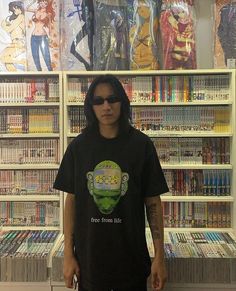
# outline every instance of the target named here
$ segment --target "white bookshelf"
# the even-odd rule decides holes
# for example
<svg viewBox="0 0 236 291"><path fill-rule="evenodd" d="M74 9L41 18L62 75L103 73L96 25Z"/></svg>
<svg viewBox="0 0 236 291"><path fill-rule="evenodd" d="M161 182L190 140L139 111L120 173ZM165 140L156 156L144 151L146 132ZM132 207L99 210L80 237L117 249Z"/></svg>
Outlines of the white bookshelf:
<svg viewBox="0 0 236 291"><path fill-rule="evenodd" d="M31 142L32 150L40 145L43 145L52 140L52 146L57 145L53 150L52 156L56 153L55 162L50 162L50 156L40 157L36 160L8 163L6 159L0 160L0 170L2 174L1 178L4 178L4 173L10 172L12 177L19 174L19 177L30 177L30 173L36 173L34 179L44 179L46 175L46 182L38 181L38 183L47 183L53 179L47 176L56 174L63 152L63 105L62 72L53 72L0 72L0 124L0 142L6 143L8 142L23 141L24 143ZM61 193L48 192L48 188L44 191L39 191L32 188L27 189L23 189L21 193L0 193L0 202L1 208L7 203L11 203L30 204L32 207L38 203L54 205L58 206L57 223L54 218L52 225L35 224L1 224L0 231L7 231L59 231L59 238L62 234L63 222L63 197ZM4 123L9 113L13 115L15 110L19 110L23 117L23 110L29 114L30 110L37 112L44 112L43 116L47 116L50 111L52 116L49 122L42 117L42 128L39 127L39 132L30 132L30 130L17 130L14 132L9 131ZM10 282L6 281L0 283L0 290L9 291L20 290L51 291L51 286L48 273L51 261L49 252L49 259L47 262L47 269L42 272L48 272L47 281L37 282ZM51 124L51 130L45 129L50 121L55 122L56 130ZM37 125L37 121L38 120L28 119L28 129L29 123L33 121ZM25 182L19 185L29 185L30 181ZM40 92L44 92L45 88L45 96L40 96ZM46 85L40 88L40 81ZM17 84L10 86L14 82L20 84L18 89ZM38 144L33 144L34 141L38 141ZM10 182L16 183L15 179ZM31 91L32 96L28 96ZM4 182L7 183L7 177ZM16 182L20 181L18 177ZM34 94L35 98L31 98ZM26 171L28 174L24 176Z"/></svg>
<svg viewBox="0 0 236 291"><path fill-rule="evenodd" d="M72 97L71 103L68 99L74 94L69 93L70 87L69 82L71 80L80 82L84 78L92 78L98 75L110 73L118 77L125 77L130 78L138 76L138 77L165 76L169 77L174 76L174 77L187 76L193 78L196 76L202 78L209 76L211 78L216 78L224 76L228 81L228 98L223 99L216 98L216 100L194 100L186 102L181 101L170 102L150 102L146 101L138 102L137 101L131 103L132 108L161 108L165 107L170 108L177 108L180 106L184 108L191 108L195 111L196 106L216 108L219 106L224 106L224 108L229 108L230 116L228 131L211 131L201 130L187 131L170 131L162 130L156 131L150 130L142 131L152 138L186 138L202 138L226 138L230 140L230 164L208 164L185 162L177 163L162 163L162 169L167 170L227 170L231 171L231 196L178 196L162 195L162 202L172 202L176 201L183 202L227 202L231 204L232 225L232 229L236 230L236 219L233 214L235 211L234 194L236 190L234 164L235 160L233 148L235 148L235 75L235 71L228 69L216 69L212 70L202 69L198 70L190 70L168 71L163 70L159 71L119 71L99 72L101 71L85 72L78 71L70 72L64 72L63 76L64 82L64 94L65 98L64 107L64 143L65 149L68 144L68 139L72 139L78 135L78 132L71 132L69 126L69 113L70 107L79 107L83 110L83 101L80 97L76 102ZM211 92L213 95L218 92Z"/></svg>
<svg viewBox="0 0 236 291"><path fill-rule="evenodd" d="M62 72L56 72L27 72L21 73L17 72L0 72L0 87L1 95L0 110L2 114L1 124L0 140L5 141L19 141L21 140L28 141L53 139L58 141L58 159L57 163L53 163L47 162L47 157L43 163L35 162L29 163L25 162L19 163L12 163L0 162L0 170L3 171L8 170L17 171L30 170L34 171L41 170L57 170L63 153L63 111L62 80ZM32 109L45 110L45 111L55 109L57 113L57 119L58 132L45 132L44 126L47 126L46 121L41 130L40 128L38 133L27 131L29 132L20 129L12 133L11 130L5 128L9 125L4 125L4 121L8 123L8 113L15 110L25 110L31 111ZM37 193L29 193L29 195L0 195L0 202L7 201L29 202L30 201L56 201L61 205L64 199L59 195L34 195ZM60 215L57 229L62 231L62 219L63 207L60 207ZM28 128L30 122L33 121L28 119ZM3 114L4 110L6 110L4 118ZM41 83L45 85L43 89ZM6 228L3 224L2 229ZM25 226L19 226L20 229Z"/></svg>

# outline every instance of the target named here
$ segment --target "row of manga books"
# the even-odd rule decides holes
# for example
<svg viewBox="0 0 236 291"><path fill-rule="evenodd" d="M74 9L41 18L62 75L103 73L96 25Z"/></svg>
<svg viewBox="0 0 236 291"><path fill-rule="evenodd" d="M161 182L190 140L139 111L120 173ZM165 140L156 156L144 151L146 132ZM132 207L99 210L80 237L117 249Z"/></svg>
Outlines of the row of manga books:
<svg viewBox="0 0 236 291"><path fill-rule="evenodd" d="M136 103L152 103L156 104L166 102L193 102L230 100L229 79L228 75L193 75L195 76L187 75L174 75L170 76L166 75L161 75L159 76L138 76L126 77L118 76L131 102ZM86 78L84 77L80 78L70 77L68 84L68 92L67 94L68 102L84 102L85 95L92 80L92 78Z"/></svg>
<svg viewBox="0 0 236 291"><path fill-rule="evenodd" d="M229 138L165 138L161 137L159 138L152 138L152 140L156 149L161 163L164 164L177 164L181 163L188 164L230 164L230 142Z"/></svg>
<svg viewBox="0 0 236 291"><path fill-rule="evenodd" d="M0 253L1 257L0 264L0 282L25 282L29 281L34 282L48 281L48 264L50 253L59 234L59 231L39 230L14 230L10 231L0 231Z"/></svg>
<svg viewBox="0 0 236 291"><path fill-rule="evenodd" d="M196 283L200 284L209 283L214 284L218 283L225 284L230 284L235 283L235 277L236 249L235 234L226 232L216 232L208 231L204 232L186 231L165 231L164 236L164 241L165 259L168 275L168 283ZM147 243L150 255L154 256L154 249L150 231L148 228L146 232Z"/></svg>
<svg viewBox="0 0 236 291"><path fill-rule="evenodd" d="M160 131L163 132L201 132L205 131L212 132L230 132L230 109L226 106L219 106L215 107L211 106L196 106L192 107L178 106L177 108L169 107L161 107L157 108L147 107L131 107L131 115L132 125L138 129L148 134L154 134ZM81 129L85 123L84 108L81 107L69 106L69 121L70 131L74 133L76 129Z"/></svg>
<svg viewBox="0 0 236 291"><path fill-rule="evenodd" d="M19 202L11 201L0 201L0 219L1 225L6 226L59 226L59 217L60 207L58 202L44 201Z"/></svg>
<svg viewBox="0 0 236 291"><path fill-rule="evenodd" d="M14 139L0 139L0 164L42 164L59 163L59 139L18 139L20 140Z"/></svg>
<svg viewBox="0 0 236 291"><path fill-rule="evenodd" d="M193 102L229 100L230 98L229 83L229 79L227 75L161 75L159 76L148 76L124 77L120 77L120 81L121 81L131 102L136 103L142 103L149 102L158 104L159 103L168 102L172 103L179 102Z"/></svg>
<svg viewBox="0 0 236 291"><path fill-rule="evenodd" d="M15 109L11 108L2 108L0 111L0 133L8 133L12 134L17 133L59 133L59 113L58 108L36 108L38 109L32 108L19 108Z"/></svg>
<svg viewBox="0 0 236 291"><path fill-rule="evenodd" d="M164 170L164 174L170 191L169 193L174 196L197 196L201 195L210 196L226 196L230 195L231 189L231 170L204 170L200 169L176 170L172 170ZM52 187L56 174L57 170L0 170L0 195L27 195L52 194L59 193Z"/></svg>
<svg viewBox="0 0 236 291"><path fill-rule="evenodd" d="M32 170L0 170L0 195L33 195L48 194L46 195L54 194L58 194L58 191L52 188L53 183L57 174L57 170L50 170L46 169L40 170L36 170L30 169Z"/></svg>
<svg viewBox="0 0 236 291"><path fill-rule="evenodd" d="M41 78L43 77L38 78L35 76L33 78L18 76L16 77L4 77L0 79L0 103L16 103L18 104L26 102L30 103L45 102L59 102L59 82L57 78L50 78L52 77L45 78Z"/></svg>
<svg viewBox="0 0 236 291"><path fill-rule="evenodd" d="M165 257L166 259L181 258L236 258L236 238L234 234L229 232L203 231L164 231L164 239ZM150 255L154 253L152 240L150 235L150 231L148 228L146 232L147 236L147 242L149 246L151 254Z"/></svg>
<svg viewBox="0 0 236 291"><path fill-rule="evenodd" d="M211 165L230 164L230 141L228 137L216 138L177 138L160 137L156 138L151 138L157 151L161 164L190 164L206 164ZM81 131L83 127L79 128L73 125L70 132L77 132Z"/></svg>
<svg viewBox="0 0 236 291"><path fill-rule="evenodd" d="M207 228L227 228L231 227L231 221L230 202L163 202L163 207L164 227L191 227L200 228L198 227Z"/></svg>
<svg viewBox="0 0 236 291"><path fill-rule="evenodd" d="M68 110L68 114L69 130L70 133L77 133L81 132L84 127L85 129L86 123L86 121L84 112L84 108L80 107L70 106Z"/></svg>
<svg viewBox="0 0 236 291"><path fill-rule="evenodd" d="M164 240L165 260L168 272L168 282L181 283L231 283L232 279L230 274L235 271L233 268L236 257L236 238L234 234L230 232L224 232L208 231L204 232L200 231L181 231L177 232L171 231L164 231ZM64 239L62 238L55 251L52 257L52 280L59 282L64 280L63 273ZM154 251L153 242L150 229L147 226L146 231L146 236L148 251L152 259L154 256Z"/></svg>
<svg viewBox="0 0 236 291"><path fill-rule="evenodd" d="M86 77L80 76L82 77L70 77L67 83L68 88L67 89L67 102L84 102L86 94L90 85L94 78L95 77Z"/></svg>
<svg viewBox="0 0 236 291"><path fill-rule="evenodd" d="M164 174L169 188L169 194L176 196L227 196L231 195L231 170L201 170L197 169L193 170L190 169L186 170L164 170Z"/></svg>
<svg viewBox="0 0 236 291"><path fill-rule="evenodd" d="M219 106L215 107L211 106L196 106L192 107L178 106L177 108L169 107L160 107L156 108L148 107L132 107L131 113L131 117L132 123L136 128L140 130L151 134L159 131L163 132L167 131L168 132L172 131L175 132L187 132L185 131L194 132L198 131L201 132L207 131L208 132L230 132L230 108L226 106Z"/></svg>

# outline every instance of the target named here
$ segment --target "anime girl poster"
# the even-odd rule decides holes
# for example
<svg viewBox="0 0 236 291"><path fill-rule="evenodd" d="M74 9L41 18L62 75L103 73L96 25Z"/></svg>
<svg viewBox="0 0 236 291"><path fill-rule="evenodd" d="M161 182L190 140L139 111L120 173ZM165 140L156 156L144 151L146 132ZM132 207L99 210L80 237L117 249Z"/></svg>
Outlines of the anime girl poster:
<svg viewBox="0 0 236 291"><path fill-rule="evenodd" d="M13 1L5 0L0 2L0 71L23 71L27 70L26 63L26 48L25 25L25 17L24 6L23 1Z"/></svg>
<svg viewBox="0 0 236 291"><path fill-rule="evenodd" d="M158 34L159 24L158 13L161 1L147 0L129 0L129 44L130 66L130 70L154 70L160 67L159 47Z"/></svg>
<svg viewBox="0 0 236 291"><path fill-rule="evenodd" d="M59 24L59 17L60 1L52 0L25 0L24 3L25 10L26 28L27 50L28 70L33 70L42 71L46 70L51 71L56 70L60 70L60 58L59 49L60 45Z"/></svg>
<svg viewBox="0 0 236 291"><path fill-rule="evenodd" d="M214 68L226 68L228 65L230 68L230 63L232 60L235 68L236 54L236 0L215 0L214 11L215 30L214 33Z"/></svg>
<svg viewBox="0 0 236 291"><path fill-rule="evenodd" d="M94 57L93 61L95 70L127 70L129 67L128 44L128 29L127 6L127 1L121 0L93 0L94 6L94 45Z"/></svg>
<svg viewBox="0 0 236 291"><path fill-rule="evenodd" d="M61 48L62 48L61 55L61 62L63 70L92 70L93 60L92 61L93 53L93 1L81 0L62 0L62 20L63 24L61 27L61 41L62 39Z"/></svg>
<svg viewBox="0 0 236 291"><path fill-rule="evenodd" d="M163 0L162 4L160 20L160 28L162 41L163 53L163 69L196 69L196 53L195 30L195 25L194 0Z"/></svg>

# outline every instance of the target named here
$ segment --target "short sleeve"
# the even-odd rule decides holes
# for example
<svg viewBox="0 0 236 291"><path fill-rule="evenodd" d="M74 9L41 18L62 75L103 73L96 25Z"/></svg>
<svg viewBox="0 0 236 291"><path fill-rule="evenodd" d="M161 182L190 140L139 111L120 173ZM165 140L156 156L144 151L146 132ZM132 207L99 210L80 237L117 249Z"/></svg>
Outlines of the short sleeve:
<svg viewBox="0 0 236 291"><path fill-rule="evenodd" d="M169 191L163 171L161 167L157 153L155 148L151 140L150 140L148 144L146 154L146 158L144 163L144 167L142 173L142 191L145 197L157 196L167 192L169 192Z"/></svg>
<svg viewBox="0 0 236 291"><path fill-rule="evenodd" d="M75 169L74 164L74 160L70 145L69 145L64 155L59 168L53 187L54 188L65 192L74 194L74 173Z"/></svg>

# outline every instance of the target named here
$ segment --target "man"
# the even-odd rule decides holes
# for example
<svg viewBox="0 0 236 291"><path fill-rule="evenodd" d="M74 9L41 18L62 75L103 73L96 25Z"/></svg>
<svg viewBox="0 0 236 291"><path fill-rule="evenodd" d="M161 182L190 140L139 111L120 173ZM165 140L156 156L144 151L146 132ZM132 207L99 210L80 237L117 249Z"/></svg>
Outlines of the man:
<svg viewBox="0 0 236 291"><path fill-rule="evenodd" d="M72 289L74 273L77 277L80 291L106 291L110 290L119 291L146 291L147 276L152 275L152 286L154 290L162 290L166 279L166 272L164 260L162 209L159 195L169 191L152 141L144 134L130 126L130 105L129 100L121 84L117 78L111 75L104 75L96 78L91 84L86 96L84 107L87 125L83 132L74 139L68 147L61 164L54 186L55 188L66 192L64 232L65 236L64 263L64 275L66 286ZM153 238L155 249L155 257L151 265L145 238L145 215L144 206L146 206L147 217Z"/></svg>

